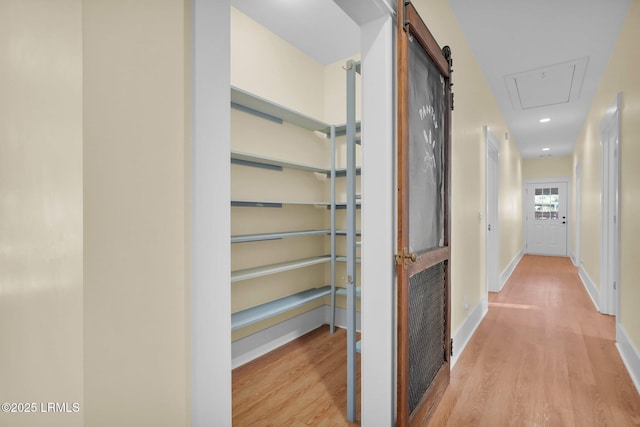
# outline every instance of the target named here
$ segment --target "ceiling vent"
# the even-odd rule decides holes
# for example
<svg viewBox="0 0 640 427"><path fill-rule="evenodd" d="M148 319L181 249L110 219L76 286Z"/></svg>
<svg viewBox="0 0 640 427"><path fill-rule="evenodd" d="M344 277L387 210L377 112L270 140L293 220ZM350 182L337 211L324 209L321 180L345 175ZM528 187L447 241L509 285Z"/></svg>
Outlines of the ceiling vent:
<svg viewBox="0 0 640 427"><path fill-rule="evenodd" d="M505 80L512 104L517 109L528 109L560 104L569 103L579 98L589 58L586 57L579 59L507 76Z"/></svg>

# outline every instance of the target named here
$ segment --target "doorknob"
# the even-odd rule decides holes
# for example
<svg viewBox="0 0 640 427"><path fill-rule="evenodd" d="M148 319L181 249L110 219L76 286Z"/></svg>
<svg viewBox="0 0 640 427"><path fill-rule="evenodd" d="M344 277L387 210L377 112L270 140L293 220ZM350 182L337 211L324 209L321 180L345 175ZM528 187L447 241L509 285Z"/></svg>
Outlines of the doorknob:
<svg viewBox="0 0 640 427"><path fill-rule="evenodd" d="M397 265L403 265L404 269L407 269L409 261L414 262L415 262L417 258L417 254L414 252L409 253L408 249L407 248L403 248L402 250L398 252L395 256L395 260Z"/></svg>

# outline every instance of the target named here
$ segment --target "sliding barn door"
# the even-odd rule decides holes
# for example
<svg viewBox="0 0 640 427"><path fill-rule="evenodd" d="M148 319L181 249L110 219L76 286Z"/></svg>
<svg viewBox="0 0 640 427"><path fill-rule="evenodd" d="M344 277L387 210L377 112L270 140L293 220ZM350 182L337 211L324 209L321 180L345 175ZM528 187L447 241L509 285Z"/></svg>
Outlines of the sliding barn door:
<svg viewBox="0 0 640 427"><path fill-rule="evenodd" d="M452 96L450 90L451 56L448 46L441 50L411 3L400 0L398 6L398 251L396 257L398 279L398 426L423 426L427 421L449 382L450 366L450 294L449 279L450 257L449 237L450 139L450 111L452 107Z"/></svg>

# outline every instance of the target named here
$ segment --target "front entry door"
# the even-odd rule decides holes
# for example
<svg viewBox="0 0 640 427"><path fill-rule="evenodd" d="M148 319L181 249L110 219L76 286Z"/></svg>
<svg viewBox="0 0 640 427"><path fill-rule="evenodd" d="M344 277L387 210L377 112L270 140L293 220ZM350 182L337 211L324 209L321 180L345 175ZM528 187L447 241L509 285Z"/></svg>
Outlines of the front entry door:
<svg viewBox="0 0 640 427"><path fill-rule="evenodd" d="M448 46L441 50L411 3L399 0L398 5L398 250L396 257L398 280L398 427L424 426L449 383L450 369L450 306L449 269L450 259L449 236L449 203L450 173L449 162L451 93L450 89L451 57Z"/></svg>
<svg viewBox="0 0 640 427"><path fill-rule="evenodd" d="M527 244L526 251L533 254L563 256L567 256L567 231L568 227L567 208L567 182L547 182L543 183L529 183L526 190L527 204L527 211L525 215L527 231Z"/></svg>

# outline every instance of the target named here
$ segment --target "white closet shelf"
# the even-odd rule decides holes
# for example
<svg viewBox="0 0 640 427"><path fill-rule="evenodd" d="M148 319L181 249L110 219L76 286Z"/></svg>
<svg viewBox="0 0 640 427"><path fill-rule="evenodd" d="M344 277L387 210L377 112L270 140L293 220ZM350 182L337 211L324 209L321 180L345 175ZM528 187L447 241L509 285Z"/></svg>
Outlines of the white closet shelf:
<svg viewBox="0 0 640 427"><path fill-rule="evenodd" d="M310 289L269 302L240 311L232 314L232 330L242 328L293 309L328 295L331 293L331 286L323 286L325 287Z"/></svg>
<svg viewBox="0 0 640 427"><path fill-rule="evenodd" d="M241 89L231 86L231 106L239 110L254 114L269 120L281 123L284 121L312 131L318 131L330 135L331 126L324 122L298 112Z"/></svg>
<svg viewBox="0 0 640 427"><path fill-rule="evenodd" d="M324 255L326 256L321 256L302 259L256 267L231 272L231 283L274 274L328 262L332 259L330 255Z"/></svg>
<svg viewBox="0 0 640 427"><path fill-rule="evenodd" d="M330 175L331 171L327 168L322 168L310 165L282 160L266 156L236 151L231 150L231 160L239 160L244 162L255 163L259 165L264 165L273 166L281 168L288 168L293 169Z"/></svg>
<svg viewBox="0 0 640 427"><path fill-rule="evenodd" d="M231 243L238 243L260 241L282 239L286 238L308 236L323 235L327 235L331 233L331 229L325 229L321 230L308 230L296 231L282 232L266 233L254 234L236 235L231 237Z"/></svg>
<svg viewBox="0 0 640 427"><path fill-rule="evenodd" d="M346 296L347 294L347 290L346 288L338 287L336 289L336 293L337 295ZM361 287L356 287L356 297L359 298L361 297Z"/></svg>
<svg viewBox="0 0 640 427"><path fill-rule="evenodd" d="M313 206L326 207L330 206L330 202L310 201L276 201L241 199L235 199L231 201L231 207L261 207L276 208L280 208L284 205L300 205Z"/></svg>

